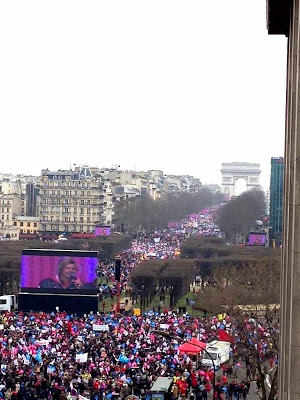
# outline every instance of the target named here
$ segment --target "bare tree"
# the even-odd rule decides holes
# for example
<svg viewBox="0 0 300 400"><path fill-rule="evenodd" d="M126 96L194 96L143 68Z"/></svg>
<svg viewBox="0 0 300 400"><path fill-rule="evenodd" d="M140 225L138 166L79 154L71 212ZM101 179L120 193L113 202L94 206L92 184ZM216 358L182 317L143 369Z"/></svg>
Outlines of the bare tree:
<svg viewBox="0 0 300 400"><path fill-rule="evenodd" d="M243 358L247 364L251 364L256 371L261 385L260 395L263 400L274 400L277 388L277 365L272 370L269 365L270 360L276 359L278 354L279 326L278 311L280 276L280 261L278 257L268 259L244 263L238 266L215 268L213 276L208 286L204 287L196 301L196 308L206 309L211 312L227 311L231 316L234 326L234 330L237 340L235 346L237 351Z"/></svg>
<svg viewBox="0 0 300 400"><path fill-rule="evenodd" d="M262 218L265 212L265 202L264 193L259 190L251 190L243 193L238 197L231 200L222 207L221 208L218 217L218 224L220 228L225 234L226 238L234 242L238 234L246 238L250 231L255 225L255 221Z"/></svg>

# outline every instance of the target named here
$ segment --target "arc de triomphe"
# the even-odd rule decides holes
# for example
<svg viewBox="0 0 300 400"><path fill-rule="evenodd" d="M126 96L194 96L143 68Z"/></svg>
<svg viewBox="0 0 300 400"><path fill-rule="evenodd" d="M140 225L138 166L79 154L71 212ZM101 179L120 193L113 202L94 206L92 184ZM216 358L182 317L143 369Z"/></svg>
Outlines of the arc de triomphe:
<svg viewBox="0 0 300 400"><path fill-rule="evenodd" d="M233 162L231 163L222 163L221 172L222 179L221 184L221 191L229 195L229 197L237 195L236 190L236 181L239 179L244 179L246 182L246 189L249 190L255 188L260 188L260 164L255 163L241 162Z"/></svg>

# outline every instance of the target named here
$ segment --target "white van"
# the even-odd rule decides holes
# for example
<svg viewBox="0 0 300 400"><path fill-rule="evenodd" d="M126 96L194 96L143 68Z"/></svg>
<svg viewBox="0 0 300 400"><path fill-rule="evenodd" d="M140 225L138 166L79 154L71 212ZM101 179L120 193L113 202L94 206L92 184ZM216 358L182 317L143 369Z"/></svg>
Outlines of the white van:
<svg viewBox="0 0 300 400"><path fill-rule="evenodd" d="M4 296L0 296L0 312L3 311L12 311L16 309L17 308L16 301L16 296L14 295L2 295Z"/></svg>
<svg viewBox="0 0 300 400"><path fill-rule="evenodd" d="M213 341L215 342L208 343L206 347L207 352L202 351L202 357L201 361L202 365L206 366L213 367L213 366L212 359L214 362L215 367L219 367L224 363L228 361L230 357L230 342L220 341ZM208 351L209 355L207 353ZM208 356L210 355L211 357Z"/></svg>

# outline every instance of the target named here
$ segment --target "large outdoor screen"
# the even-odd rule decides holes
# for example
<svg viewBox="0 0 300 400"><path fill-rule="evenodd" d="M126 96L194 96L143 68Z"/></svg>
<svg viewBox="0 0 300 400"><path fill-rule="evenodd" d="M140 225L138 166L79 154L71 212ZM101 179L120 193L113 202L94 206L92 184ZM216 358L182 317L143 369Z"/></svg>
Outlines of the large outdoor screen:
<svg viewBox="0 0 300 400"><path fill-rule="evenodd" d="M96 226L95 231L95 236L110 236L110 226Z"/></svg>
<svg viewBox="0 0 300 400"><path fill-rule="evenodd" d="M97 293L97 286L96 282L97 278L98 253L94 251L81 251L28 249L22 251L21 268L21 276L20 283L21 291L52 293Z"/></svg>
<svg viewBox="0 0 300 400"><path fill-rule="evenodd" d="M252 246L265 246L266 242L266 234L264 233L250 233L249 238L249 245Z"/></svg>

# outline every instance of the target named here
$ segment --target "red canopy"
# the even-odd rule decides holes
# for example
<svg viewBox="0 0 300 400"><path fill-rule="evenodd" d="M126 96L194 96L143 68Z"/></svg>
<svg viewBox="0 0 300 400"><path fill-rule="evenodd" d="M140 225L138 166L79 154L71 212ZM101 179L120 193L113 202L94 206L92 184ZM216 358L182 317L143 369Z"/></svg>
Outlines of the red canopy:
<svg viewBox="0 0 300 400"><path fill-rule="evenodd" d="M202 342L194 337L190 340L188 340L188 343L192 343L193 345L202 347L203 349L203 347L206 348L206 343Z"/></svg>
<svg viewBox="0 0 300 400"><path fill-rule="evenodd" d="M180 346L178 349L180 352L181 353L193 354L197 354L201 352L203 348L206 348L206 344L200 341L195 338L192 338L192 339Z"/></svg>

